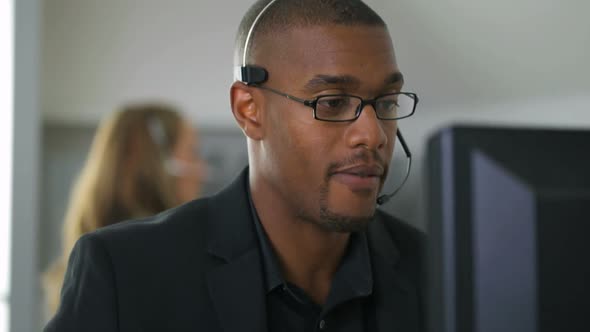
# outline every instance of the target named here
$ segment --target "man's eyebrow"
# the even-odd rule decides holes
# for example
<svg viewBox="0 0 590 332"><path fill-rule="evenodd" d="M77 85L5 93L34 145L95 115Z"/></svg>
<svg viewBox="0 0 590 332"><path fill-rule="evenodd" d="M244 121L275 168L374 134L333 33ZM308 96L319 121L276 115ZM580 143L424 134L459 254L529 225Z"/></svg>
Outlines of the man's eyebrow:
<svg viewBox="0 0 590 332"><path fill-rule="evenodd" d="M403 84L404 82L404 77L402 73L400 72L395 72L387 77L384 82L386 85L399 84Z"/></svg>
<svg viewBox="0 0 590 332"><path fill-rule="evenodd" d="M360 86L360 80L354 76L348 75L317 75L314 77L305 84L305 88L309 90L315 90L319 88L325 88L326 86L333 85L345 86L348 88L355 88Z"/></svg>
<svg viewBox="0 0 590 332"><path fill-rule="evenodd" d="M312 91L317 89L324 88L327 86L334 85L342 86L353 89L354 88L358 88L361 84L359 79L353 76L349 75L317 75L314 77L305 84L305 89ZM398 83L404 84L404 78L402 72L395 72L388 76L387 76L384 82L385 85L400 84Z"/></svg>

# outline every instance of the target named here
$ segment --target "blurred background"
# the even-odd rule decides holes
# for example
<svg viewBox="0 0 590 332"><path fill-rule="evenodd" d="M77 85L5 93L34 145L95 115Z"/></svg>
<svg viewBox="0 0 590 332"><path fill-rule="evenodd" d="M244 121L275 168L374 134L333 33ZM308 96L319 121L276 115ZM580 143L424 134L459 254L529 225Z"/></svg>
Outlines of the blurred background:
<svg viewBox="0 0 590 332"><path fill-rule="evenodd" d="M247 164L245 139L235 124L229 108L229 88L231 83L234 35L241 17L253 0L18 0L1 0L0 14L2 53L1 117L0 232L0 332L38 331L44 323L40 274L59 253L61 228L71 186L86 157L95 129L101 119L125 102L147 99L166 100L178 106L199 130L201 154L211 169L203 192L210 195L224 186ZM398 63L406 78L405 90L417 93L421 97L416 115L399 124L416 158L407 186L383 208L424 230L423 155L425 141L439 128L450 123L474 123L561 128L590 128L590 20L590 1L583 0L366 0L388 23L396 50ZM396 155L388 185L393 187L402 175L404 158Z"/></svg>

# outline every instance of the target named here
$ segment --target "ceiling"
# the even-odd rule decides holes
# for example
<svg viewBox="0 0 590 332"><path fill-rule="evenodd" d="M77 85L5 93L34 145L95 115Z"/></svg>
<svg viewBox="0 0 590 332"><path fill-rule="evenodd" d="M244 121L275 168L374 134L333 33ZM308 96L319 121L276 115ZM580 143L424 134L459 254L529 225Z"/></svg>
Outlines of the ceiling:
<svg viewBox="0 0 590 332"><path fill-rule="evenodd" d="M165 99L177 104L197 123L203 126L221 127L234 126L229 109L228 89L232 78L232 54L234 35L238 22L251 2L240 0L170 0L166 1L142 0L46 0L44 4L41 65L41 101L44 119L49 122L94 124L103 116L125 101L144 99ZM454 105L507 103L541 97L548 98L575 95L590 96L590 20L586 17L590 11L590 1L584 0L374 0L368 1L387 21L396 49L398 61L406 77L409 88L421 94L424 112L434 112L440 107L450 108Z"/></svg>

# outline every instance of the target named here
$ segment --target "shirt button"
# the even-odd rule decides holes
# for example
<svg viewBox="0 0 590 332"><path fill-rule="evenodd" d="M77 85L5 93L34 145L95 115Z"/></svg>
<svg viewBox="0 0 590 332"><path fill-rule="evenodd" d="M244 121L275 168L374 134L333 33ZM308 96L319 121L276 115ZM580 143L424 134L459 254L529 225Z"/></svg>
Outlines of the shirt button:
<svg viewBox="0 0 590 332"><path fill-rule="evenodd" d="M325 330L326 328L326 324L325 320L321 320L319 323L319 329L321 330Z"/></svg>

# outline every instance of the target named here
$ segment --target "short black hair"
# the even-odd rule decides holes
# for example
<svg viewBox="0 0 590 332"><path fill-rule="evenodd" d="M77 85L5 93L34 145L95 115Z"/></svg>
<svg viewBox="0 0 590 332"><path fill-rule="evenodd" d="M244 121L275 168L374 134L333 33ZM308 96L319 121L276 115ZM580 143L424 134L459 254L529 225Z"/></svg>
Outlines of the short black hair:
<svg viewBox="0 0 590 332"><path fill-rule="evenodd" d="M273 31L284 31L290 28L299 27L334 25L357 26L371 26L386 27L385 23L380 16L361 0L276 0L264 13L259 20L251 36L249 52L255 47L257 37ZM234 64L238 66L243 65L242 60L247 36L254 21L260 12L269 4L271 0L257 0L250 8L243 17L238 29L234 51ZM246 54L246 58L248 63L251 54Z"/></svg>

